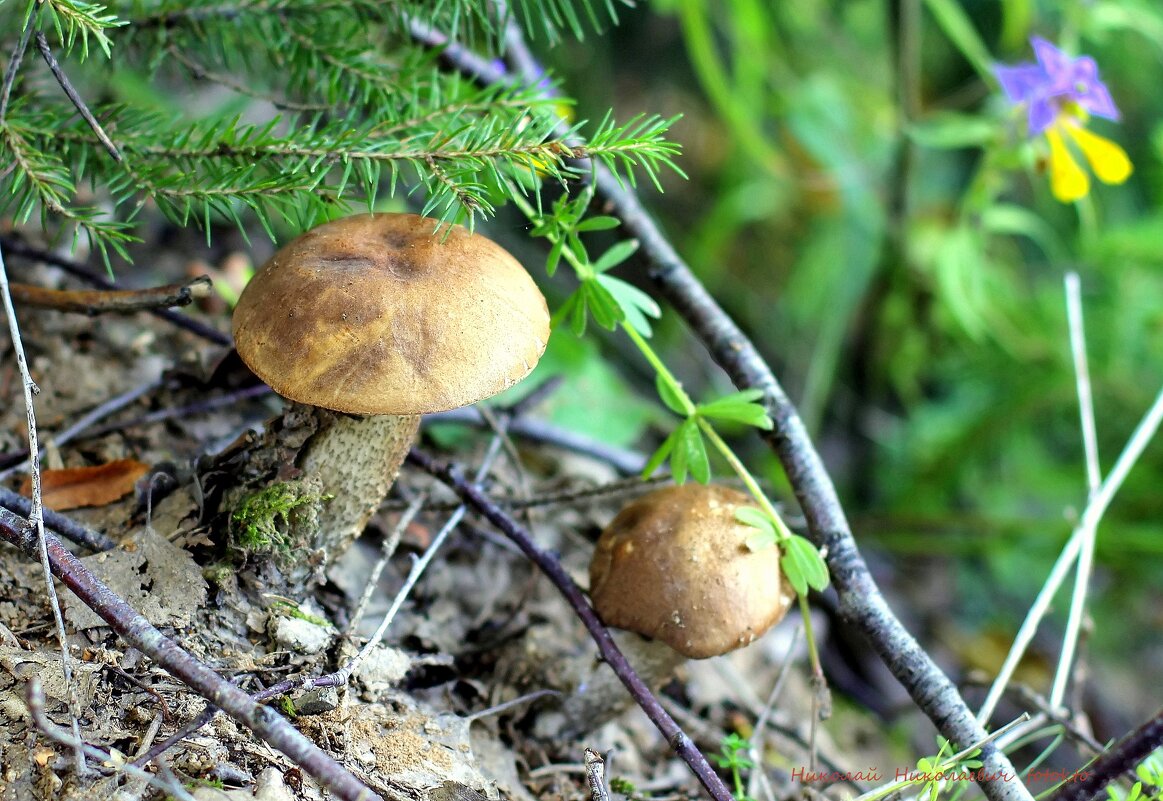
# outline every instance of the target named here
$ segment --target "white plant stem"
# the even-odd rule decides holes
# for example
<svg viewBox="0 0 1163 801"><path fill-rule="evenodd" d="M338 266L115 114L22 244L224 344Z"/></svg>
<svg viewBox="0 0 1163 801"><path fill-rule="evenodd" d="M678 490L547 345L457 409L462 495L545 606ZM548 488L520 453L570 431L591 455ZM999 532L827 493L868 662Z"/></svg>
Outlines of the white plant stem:
<svg viewBox="0 0 1163 801"><path fill-rule="evenodd" d="M30 525L36 532L42 572L60 647L62 674L67 686L67 698L74 743L82 743L77 715L78 701L72 675L65 626L54 584L46 544L42 508L40 461L33 396L40 391L30 374L11 294L5 262L0 252L0 293L7 318L10 336L22 382L29 447L29 462L32 493L32 504L28 520ZM85 755L79 746L74 745L73 751L75 767L78 776L85 774Z"/></svg>
<svg viewBox="0 0 1163 801"><path fill-rule="evenodd" d="M978 721L984 725L993 713L1017 666L1033 638L1038 625L1046 613L1054 596L1064 580L1069 569L1080 552L1087 533L1094 531L1114 496L1156 432L1163 419L1163 388L1131 436L1111 471L1090 500L1079 522L1056 562L1021 626L1002 667L978 713Z"/></svg>
<svg viewBox="0 0 1163 801"><path fill-rule="evenodd" d="M1065 276L1066 298L1071 347L1079 402L1081 432L1083 436L1089 498L1093 498L1101 486L1101 471L1098 458L1096 428L1087 360L1079 278L1073 271ZM1049 699L1051 710L1058 710L1062 705L1069 680L1072 674L1077 646L1082 627L1093 564L1096 536L1095 527L1082 533L1070 610L1059 661Z"/></svg>

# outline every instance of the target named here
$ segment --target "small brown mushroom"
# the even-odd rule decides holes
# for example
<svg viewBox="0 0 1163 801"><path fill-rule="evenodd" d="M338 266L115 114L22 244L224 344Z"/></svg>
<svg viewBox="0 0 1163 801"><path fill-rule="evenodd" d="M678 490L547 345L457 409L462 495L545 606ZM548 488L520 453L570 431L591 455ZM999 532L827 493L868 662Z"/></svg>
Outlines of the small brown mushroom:
<svg viewBox="0 0 1163 801"><path fill-rule="evenodd" d="M746 544L756 531L734 519L737 508L754 505L747 495L729 488L691 483L656 490L625 506L601 534L590 565L590 593L597 615L610 627L625 630L615 633L619 646L648 685L661 683L687 658L700 659L720 655L749 644L784 617L796 597L780 568L780 551L776 546L752 550ZM622 709L629 698L609 668L603 665L565 704L565 720L590 729Z"/></svg>
<svg viewBox="0 0 1163 801"><path fill-rule="evenodd" d="M241 294L232 321L240 358L281 396L310 407L319 420L317 430L301 452L296 466L322 480L324 492L334 496L321 510L316 548L323 548L330 563L358 536L390 488L418 428L420 415L468 405L507 389L529 374L545 349L550 332L547 303L526 271L508 252L482 235L412 214L364 214L322 224L285 245L257 273Z"/></svg>

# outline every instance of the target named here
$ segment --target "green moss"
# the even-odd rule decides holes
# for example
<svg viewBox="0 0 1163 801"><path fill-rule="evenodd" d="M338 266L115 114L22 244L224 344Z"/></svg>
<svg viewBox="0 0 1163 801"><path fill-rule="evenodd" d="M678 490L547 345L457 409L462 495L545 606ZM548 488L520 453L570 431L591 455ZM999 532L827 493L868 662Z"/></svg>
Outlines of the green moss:
<svg viewBox="0 0 1163 801"><path fill-rule="evenodd" d="M291 601L285 600L276 600L272 606L276 608L282 614L288 618L302 619L314 625L326 628L331 626L330 622L323 618L308 613L302 610L300 606Z"/></svg>
<svg viewBox="0 0 1163 801"><path fill-rule="evenodd" d="M280 710L285 717L293 719L299 715L292 699L288 696L284 696L279 700L278 705Z"/></svg>
<svg viewBox="0 0 1163 801"><path fill-rule="evenodd" d="M274 483L243 498L230 517L232 534L236 546L245 551L256 553L273 553L285 556L311 537L317 528L317 512L319 504L333 497L319 492L318 487L300 480Z"/></svg>

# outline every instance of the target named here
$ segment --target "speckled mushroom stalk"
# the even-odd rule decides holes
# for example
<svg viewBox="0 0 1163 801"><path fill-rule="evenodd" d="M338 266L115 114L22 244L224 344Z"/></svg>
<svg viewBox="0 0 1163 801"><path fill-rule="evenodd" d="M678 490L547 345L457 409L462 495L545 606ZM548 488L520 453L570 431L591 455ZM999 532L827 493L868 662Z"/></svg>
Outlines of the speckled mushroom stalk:
<svg viewBox="0 0 1163 801"><path fill-rule="evenodd" d="M746 646L784 617L795 598L779 566L780 550L774 546L751 550L746 544L756 531L735 521L735 509L753 504L748 496L733 489L693 483L656 490L625 506L599 537L590 566L590 596L600 618L612 629L619 646L645 682L657 686L667 679L684 660L710 658ZM563 704L564 719L577 733L590 730L624 709L631 700L611 670L603 664Z"/></svg>
<svg viewBox="0 0 1163 801"><path fill-rule="evenodd" d="M320 225L284 246L261 268L242 293L232 319L236 346L242 360L280 395L311 408L319 425L300 453L296 466L321 480L324 492L334 496L320 511L318 539L310 546L324 549L328 563L335 560L361 532L386 495L413 440L422 414L466 406L503 391L526 377L542 355L549 336L549 315L545 300L526 271L500 246L459 226L439 226L435 220L408 214L365 214Z"/></svg>

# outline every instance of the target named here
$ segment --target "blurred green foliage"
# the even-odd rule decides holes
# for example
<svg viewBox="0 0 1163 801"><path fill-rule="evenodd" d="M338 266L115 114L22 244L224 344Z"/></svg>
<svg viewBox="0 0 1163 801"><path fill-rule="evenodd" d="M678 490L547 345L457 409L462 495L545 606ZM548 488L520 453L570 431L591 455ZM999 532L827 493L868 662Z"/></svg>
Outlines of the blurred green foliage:
<svg viewBox="0 0 1163 801"><path fill-rule="evenodd" d="M580 96L580 112L621 102L685 114L673 133L683 144L689 184L668 180L666 196L654 202L681 253L767 355L823 449L861 539L907 555L957 555L968 599L965 616L1011 627L1040 583L1086 500L1086 478L1062 281L1072 269L1081 276L1102 465L1108 469L1163 382L1163 218L1160 211L1163 100L1156 88L1163 65L1163 7L1138 0L1051 3L1028 0L861 0L836 4L819 0L659 0L583 56L569 44L557 52L559 68ZM1023 115L1006 101L989 71L993 64L1032 61L1029 36L1040 35L1073 55L1092 54L1123 115L1120 124L1096 120L1093 129L1127 149L1136 171L1126 185L1101 186L1075 206L1052 198L1037 144L1025 141ZM1147 594L1163 577L1159 447L1153 447L1132 474L1100 527L1095 601L1099 641L1142 640L1159 617ZM683 365L686 339L663 320L661 336L672 344L667 361ZM711 380L687 364L686 381Z"/></svg>

